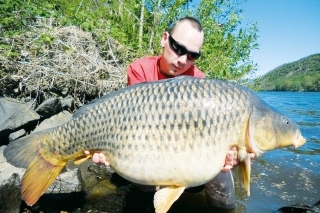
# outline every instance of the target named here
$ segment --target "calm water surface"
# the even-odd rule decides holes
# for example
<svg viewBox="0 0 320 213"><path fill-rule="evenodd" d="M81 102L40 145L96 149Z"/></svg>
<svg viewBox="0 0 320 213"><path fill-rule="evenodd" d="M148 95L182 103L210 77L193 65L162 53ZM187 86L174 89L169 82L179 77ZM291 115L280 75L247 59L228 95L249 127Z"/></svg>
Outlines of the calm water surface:
<svg viewBox="0 0 320 213"><path fill-rule="evenodd" d="M320 199L320 93L302 92L260 92L260 97L272 106L285 114L298 124L302 132L302 135L307 139L307 143L296 150L292 147L272 151L264 154L252 164L253 171L252 175L253 179L251 186L252 192L250 199L238 194L239 203L243 206L235 212L272 212L280 207L296 203L301 203L312 204Z"/></svg>

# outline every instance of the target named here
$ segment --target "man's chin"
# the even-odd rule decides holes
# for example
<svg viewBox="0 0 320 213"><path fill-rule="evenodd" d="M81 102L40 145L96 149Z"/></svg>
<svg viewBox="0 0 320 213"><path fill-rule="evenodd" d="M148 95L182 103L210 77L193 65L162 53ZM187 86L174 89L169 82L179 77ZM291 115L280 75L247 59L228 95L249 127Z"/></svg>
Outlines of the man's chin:
<svg viewBox="0 0 320 213"><path fill-rule="evenodd" d="M172 78L178 76L177 74L176 76L176 72L170 71L166 73L162 72L160 73L167 78Z"/></svg>
<svg viewBox="0 0 320 213"><path fill-rule="evenodd" d="M178 70L172 70L174 71L170 71L169 74L171 77L176 77L182 75L184 75L182 74L186 71Z"/></svg>
<svg viewBox="0 0 320 213"><path fill-rule="evenodd" d="M176 77L182 75L184 75L182 74L186 71L173 69L165 73L163 72L161 72L161 74L168 78L171 78Z"/></svg>

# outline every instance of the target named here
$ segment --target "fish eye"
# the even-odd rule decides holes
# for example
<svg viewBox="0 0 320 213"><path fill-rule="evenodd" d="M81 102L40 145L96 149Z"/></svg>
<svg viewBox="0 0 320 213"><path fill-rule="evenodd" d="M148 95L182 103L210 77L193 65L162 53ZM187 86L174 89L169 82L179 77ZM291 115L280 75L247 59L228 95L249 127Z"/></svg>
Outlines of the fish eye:
<svg viewBox="0 0 320 213"><path fill-rule="evenodd" d="M290 123L290 119L285 117L282 117L283 123L287 125L291 124Z"/></svg>

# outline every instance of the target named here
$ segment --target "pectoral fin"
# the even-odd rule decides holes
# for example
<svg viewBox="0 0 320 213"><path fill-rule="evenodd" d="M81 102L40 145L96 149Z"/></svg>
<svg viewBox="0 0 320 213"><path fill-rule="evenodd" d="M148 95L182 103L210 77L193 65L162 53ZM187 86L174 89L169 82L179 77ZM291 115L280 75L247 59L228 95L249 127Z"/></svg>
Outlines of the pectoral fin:
<svg viewBox="0 0 320 213"><path fill-rule="evenodd" d="M74 162L75 165L79 165L86 161L88 159L92 157L91 153L90 155L88 155L84 157L80 157L75 159Z"/></svg>
<svg viewBox="0 0 320 213"><path fill-rule="evenodd" d="M250 155L247 153L246 155L240 163L239 166L239 177L242 181L243 186L246 191L247 191L247 195L250 196L250 180L251 166L251 162Z"/></svg>
<svg viewBox="0 0 320 213"><path fill-rule="evenodd" d="M185 187L171 186L162 189L156 192L154 196L154 205L156 213L166 213L175 201L178 199L185 189Z"/></svg>

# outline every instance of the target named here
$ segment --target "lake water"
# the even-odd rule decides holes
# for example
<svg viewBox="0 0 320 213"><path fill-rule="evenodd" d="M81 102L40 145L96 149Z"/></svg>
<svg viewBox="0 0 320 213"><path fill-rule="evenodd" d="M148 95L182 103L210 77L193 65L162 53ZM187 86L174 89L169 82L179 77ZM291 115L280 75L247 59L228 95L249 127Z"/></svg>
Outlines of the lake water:
<svg viewBox="0 0 320 213"><path fill-rule="evenodd" d="M258 212L263 213L272 212L280 207L296 203L300 203L313 204L320 199L320 93L302 92L259 92L260 97L272 106L285 114L298 124L301 130L303 136L307 139L307 143L296 150L292 147L272 151L264 154L255 161L252 166L253 170L252 174L253 180L251 184L252 190L251 197L247 198L238 194L240 208L235 212Z"/></svg>
<svg viewBox="0 0 320 213"><path fill-rule="evenodd" d="M320 199L320 93L298 92L260 92L258 95L270 105L286 115L300 127L303 136L307 139L307 143L296 150L292 147L274 150L263 154L253 162L252 166L251 181L251 196L247 197L245 192L239 184L235 175L237 203L237 208L228 213L272 213L281 207L298 203L302 203L311 205ZM168 213L193 213L197 212L202 213L222 213L219 211L210 209L206 203L204 193L202 192L197 194L191 194L185 193L173 204ZM128 197L127 203L128 207L123 213L131 213L136 212L147 213L154 212L152 202L154 194L146 195L143 192L135 191Z"/></svg>

